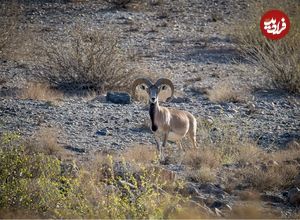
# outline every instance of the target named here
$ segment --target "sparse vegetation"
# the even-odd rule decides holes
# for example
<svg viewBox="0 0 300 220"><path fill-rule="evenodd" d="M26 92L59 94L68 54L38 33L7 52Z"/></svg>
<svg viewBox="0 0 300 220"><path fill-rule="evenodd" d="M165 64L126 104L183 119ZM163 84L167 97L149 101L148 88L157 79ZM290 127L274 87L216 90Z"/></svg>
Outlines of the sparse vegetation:
<svg viewBox="0 0 300 220"><path fill-rule="evenodd" d="M29 141L22 141L17 133L2 134L0 149L0 165L1 184L0 191L3 196L0 200L0 212L4 212L6 217L16 209L25 216L31 216L59 218L152 218L171 218L175 216L208 216L205 211L196 212L189 202L189 198L182 196L178 191L183 185L182 180L176 180L171 171L159 166L154 166L156 159L155 149L139 146L134 146L126 151L121 156L102 154L95 155L87 162L77 160L73 155L66 156L65 150L57 144L56 135L53 130L42 129ZM257 193L266 190L285 189L290 187L295 176L300 172L296 164L291 162L300 157L297 143L285 150L269 153L262 150L238 136L234 129L217 122L210 126L200 127L201 130L206 129L207 137L203 136L202 149L190 149L184 153L183 163L186 167L187 180L192 182L209 183L216 181L218 171L223 168L224 164L235 164L236 168L228 174L224 173L223 179L226 187L234 188L242 184L246 185L250 193L240 194L241 200L245 201L258 199ZM247 205L236 207L230 216L248 217L248 209L258 213L254 215L266 216L260 211L260 207L252 208ZM238 177L229 181L230 176ZM219 133L212 134L217 129ZM18 216L20 213L16 213L13 217Z"/></svg>
<svg viewBox="0 0 300 220"><path fill-rule="evenodd" d="M300 181L300 145L296 119L299 103L298 96L266 90L255 93L248 99L248 73L264 72L276 88L299 94L300 48L299 4L297 0L263 0L232 2L216 5L214 1L116 0L48 0L42 4L40 0L0 1L0 194L0 218L66 218L137 219L261 218L299 218L298 190ZM108 90L128 91L135 77L147 77L154 81L162 77L174 80L176 100L161 105L189 111L198 117L197 142L199 148L193 148L187 138L182 151L176 143L170 142L164 150L166 158L161 162L150 129L148 108L137 103L122 105L109 103L102 93ZM261 34L258 22L264 11L278 7L289 15L292 25L290 32L283 40L269 41ZM224 29L230 29L239 49L250 63L234 63L232 59L238 58L232 43L224 34ZM227 25L243 15L249 19L238 24L233 32ZM148 103L148 95L137 87L138 99ZM161 92L159 100L164 102L170 94L170 89ZM249 85L260 84L254 77L250 77ZM297 197L290 199L292 189ZM11 130L16 130L23 134L15 133Z"/></svg>
<svg viewBox="0 0 300 220"><path fill-rule="evenodd" d="M63 94L60 92L54 89L51 89L50 86L45 83L28 83L25 88L22 89L20 96L20 98L25 99L29 99L47 101L55 101L60 99L63 98Z"/></svg>
<svg viewBox="0 0 300 220"><path fill-rule="evenodd" d="M1 1L0 4L0 28L1 26L0 33L0 57L6 57L7 53L10 53L10 49L12 45L15 40L15 36L17 28L18 28L19 22L18 20L22 10L20 6L14 1Z"/></svg>
<svg viewBox="0 0 300 220"><path fill-rule="evenodd" d="M107 157L107 163L104 163L100 166L96 166L97 170L88 170L82 165L76 176L70 177L63 172L62 161L53 155L46 154L42 151L35 151L28 150L28 145L22 143L19 138L19 134L10 134L8 133L1 136L0 156L1 158L0 174L1 178L0 190L1 194L0 203L0 211L6 210L8 214L14 210L23 210L25 215L53 218L76 218L80 217L89 218L166 218L175 211L180 203L186 200L174 191L171 194L164 190L165 186L160 180L160 176L155 169L146 169L141 167L139 173L132 173L126 162L116 161L110 156ZM96 172L102 173L101 179L93 177L100 175ZM174 183L174 189L178 186Z"/></svg>
<svg viewBox="0 0 300 220"><path fill-rule="evenodd" d="M299 21L300 17L299 13L300 7L299 1L295 0L288 1L290 0L278 1L272 0L264 1L259 1L251 2L246 14L247 14L247 21L239 22L234 31L234 38L237 40L240 50L248 60L261 68L263 72L267 74L271 80L272 84L276 87L292 93L300 93L300 42L300 25ZM292 26L290 31L283 39L274 41L266 39L260 31L259 21L263 13L268 10L274 9L275 8L283 10L290 18Z"/></svg>
<svg viewBox="0 0 300 220"><path fill-rule="evenodd" d="M76 30L70 31L70 40L67 42L42 42L38 49L37 49L40 60L40 66L43 72L40 76L43 80L49 83L51 87L67 91L74 91L78 92L83 91L93 91L102 92L108 90L121 90L127 89L128 83L133 75L134 72L127 69L125 58L120 51L117 39L111 34L95 30L85 30L81 27L77 27Z"/></svg>
<svg viewBox="0 0 300 220"><path fill-rule="evenodd" d="M243 91L235 89L230 83L225 81L218 84L212 89L208 90L208 96L211 101L216 102L239 102L245 99L245 90Z"/></svg>
<svg viewBox="0 0 300 220"><path fill-rule="evenodd" d="M246 138L240 135L235 127L231 125L216 119L214 123L208 124L203 119L199 127L201 139L201 149L189 149L184 153L183 164L188 166L187 178L196 182L214 182L218 172L225 165L237 167L224 176L224 183L229 191L243 185L247 189L257 190L258 192L262 192L266 190L273 190L286 189L292 186L294 179L299 172L298 163L294 161L300 157L299 152L299 147L297 143L292 144L289 148L271 153L268 153Z"/></svg>

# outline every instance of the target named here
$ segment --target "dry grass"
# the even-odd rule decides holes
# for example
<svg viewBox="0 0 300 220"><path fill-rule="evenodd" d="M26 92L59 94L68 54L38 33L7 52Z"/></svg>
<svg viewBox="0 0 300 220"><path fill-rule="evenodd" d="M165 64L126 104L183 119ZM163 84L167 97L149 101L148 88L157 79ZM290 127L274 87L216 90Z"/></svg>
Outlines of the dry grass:
<svg viewBox="0 0 300 220"><path fill-rule="evenodd" d="M238 195L241 200L246 201L259 201L260 196L259 192L258 192L254 190L247 190L239 192L239 194Z"/></svg>
<svg viewBox="0 0 300 220"><path fill-rule="evenodd" d="M63 94L59 91L52 89L51 89L49 85L45 83L28 83L26 87L22 90L20 95L18 96L22 99L29 99L45 101L55 101L59 100L63 98Z"/></svg>
<svg viewBox="0 0 300 220"><path fill-rule="evenodd" d="M193 169L186 171L186 175L188 180L190 180L194 182L206 183L210 183L215 182L216 178L216 170L213 169L209 167L203 166L201 166L201 167L197 169Z"/></svg>
<svg viewBox="0 0 300 220"><path fill-rule="evenodd" d="M216 150L218 149L206 147L203 149L191 149L187 150L184 154L183 163L184 164L195 169L198 169L202 167L215 168L219 167L221 163L220 152Z"/></svg>
<svg viewBox="0 0 300 220"><path fill-rule="evenodd" d="M157 154L156 149L154 146L150 146L138 145L129 148L123 153L122 154L122 159L123 157L125 161L131 161L140 164L147 165L145 164L150 164L155 161L157 160Z"/></svg>
<svg viewBox="0 0 300 220"><path fill-rule="evenodd" d="M234 88L230 83L225 81L225 82L218 83L213 89L208 90L208 97L211 101L216 102L239 102L244 100L245 96L245 91L234 89Z"/></svg>
<svg viewBox="0 0 300 220"><path fill-rule="evenodd" d="M133 76L134 72L127 67L126 59L120 50L118 40L113 34L97 30L87 30L81 26L77 26L69 32L70 39L66 42L59 41L51 42L42 41L36 49L36 57L39 61L39 67L42 71L40 78L44 81L48 82L52 87L66 91L78 93L82 91L92 91L103 92L109 90L125 90L129 89L131 80Z"/></svg>
<svg viewBox="0 0 300 220"><path fill-rule="evenodd" d="M254 189L260 192L267 190L279 190L286 189L292 186L295 178L298 174L300 170L298 163L300 157L300 153L299 148L291 147L284 150L279 150L272 153L268 153L260 149L254 147L251 149L245 149L241 151L236 161L241 165L235 171L226 177L230 179L226 184L228 189L232 189L236 187L241 184L248 188ZM233 180L230 176L234 176Z"/></svg>
<svg viewBox="0 0 300 220"><path fill-rule="evenodd" d="M262 192L266 190L274 190L285 189L291 186L295 177L299 172L298 168L294 165L279 165L275 166L267 166L267 168L259 167L251 167L243 169L240 173L242 177L244 183L248 184L253 188L257 189L257 190Z"/></svg>
<svg viewBox="0 0 300 220"><path fill-rule="evenodd" d="M37 152L42 153L46 155L52 155L56 157L61 159L65 159L71 156L71 154L66 151L62 146L58 144L58 139L59 135L57 129L52 128L42 127L34 133L30 140L28 140L27 146L27 150L32 153Z"/></svg>
<svg viewBox="0 0 300 220"><path fill-rule="evenodd" d="M289 147L284 150L280 150L270 153L266 152L254 143L247 139L240 136L236 128L225 122L215 119L214 123L205 123L205 120L199 120L199 134L201 137L200 146L203 148L197 149L190 149L186 151L182 162L187 168L187 178L197 182L213 182L217 175L221 175L224 183L228 191L242 187L260 192L267 190L282 190L292 186L294 179L300 170L299 164L300 152L299 143L295 142L291 143ZM231 168L229 172L226 168L227 165Z"/></svg>
<svg viewBox="0 0 300 220"><path fill-rule="evenodd" d="M278 218L279 214L278 212L277 214L269 208L264 208L261 204L260 202L256 201L252 202L248 202L244 204L239 204L234 206L232 211L229 215L228 218L231 219L271 219Z"/></svg>
<svg viewBox="0 0 300 220"><path fill-rule="evenodd" d="M19 23L19 18L22 12L21 6L17 4L16 1L1 1L0 4L0 57L3 58L7 58L7 57L10 52L11 48L15 42L15 38L17 30Z"/></svg>
<svg viewBox="0 0 300 220"><path fill-rule="evenodd" d="M240 22L239 21L234 30L234 37L237 41L240 50L249 61L260 67L263 72L267 74L271 80L272 84L276 87L292 93L300 93L300 33L300 23L298 22L300 18L299 9L300 11L300 4L298 0L286 0L282 1L270 0L266 1L262 0L259 1L251 2L246 15L247 21ZM283 10L290 18L292 26L290 31L283 39L275 41L269 40L262 35L258 22L265 11L275 8Z"/></svg>

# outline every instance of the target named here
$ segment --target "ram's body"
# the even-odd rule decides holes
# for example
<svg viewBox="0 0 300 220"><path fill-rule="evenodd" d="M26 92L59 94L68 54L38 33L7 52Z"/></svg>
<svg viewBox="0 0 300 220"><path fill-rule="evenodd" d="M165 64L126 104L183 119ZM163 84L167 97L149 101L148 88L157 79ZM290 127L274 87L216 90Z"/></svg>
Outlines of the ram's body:
<svg viewBox="0 0 300 220"><path fill-rule="evenodd" d="M149 110L151 121L151 130L156 133L157 132L163 134L167 133L167 140L175 141L179 141L188 134L195 148L196 146L196 140L194 139L196 132L197 126L197 122L194 116L190 112L163 107L161 107L158 103L150 105L150 112Z"/></svg>
<svg viewBox="0 0 300 220"><path fill-rule="evenodd" d="M161 78L154 85L149 79L143 78L139 78L134 81L133 86L133 97L135 94L135 90L138 85L141 85L141 89L146 90L149 96L149 111L151 122L151 129L154 134L158 150L160 154L160 157L162 157L163 153L162 149L159 143L159 136L162 136L163 142L162 146L165 147L167 143L167 140L180 141L184 136L188 135L192 142L194 147L197 147L196 138L197 121L193 115L189 112L160 106L158 100L158 95L161 90L165 90L168 85L171 89L172 93L171 98L174 93L174 88L173 84L169 79Z"/></svg>

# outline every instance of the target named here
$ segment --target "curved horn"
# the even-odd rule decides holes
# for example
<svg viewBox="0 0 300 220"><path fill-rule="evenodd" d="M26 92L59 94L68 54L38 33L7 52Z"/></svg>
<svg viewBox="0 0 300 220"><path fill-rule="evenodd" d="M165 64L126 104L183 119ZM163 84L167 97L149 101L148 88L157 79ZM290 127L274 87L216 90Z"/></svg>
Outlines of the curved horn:
<svg viewBox="0 0 300 220"><path fill-rule="evenodd" d="M132 87L132 96L135 97L136 87L139 85L144 83L145 84L149 87L154 84L147 78L138 78L133 82Z"/></svg>
<svg viewBox="0 0 300 220"><path fill-rule="evenodd" d="M171 80L170 80L166 78L160 78L160 80L159 78L155 84L157 86L161 86L159 85L165 84L169 86L170 86L171 90L171 94L170 98L167 99L169 99L173 97L174 93L174 86Z"/></svg>

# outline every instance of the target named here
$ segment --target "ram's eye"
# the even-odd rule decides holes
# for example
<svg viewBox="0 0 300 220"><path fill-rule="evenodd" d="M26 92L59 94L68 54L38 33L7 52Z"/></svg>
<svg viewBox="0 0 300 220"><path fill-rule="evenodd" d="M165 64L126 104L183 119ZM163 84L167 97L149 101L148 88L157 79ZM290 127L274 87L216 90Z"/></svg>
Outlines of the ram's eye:
<svg viewBox="0 0 300 220"><path fill-rule="evenodd" d="M167 88L167 86L163 85L161 89L164 90L168 89Z"/></svg>
<svg viewBox="0 0 300 220"><path fill-rule="evenodd" d="M142 85L139 87L143 90L146 90L146 87L143 85Z"/></svg>

